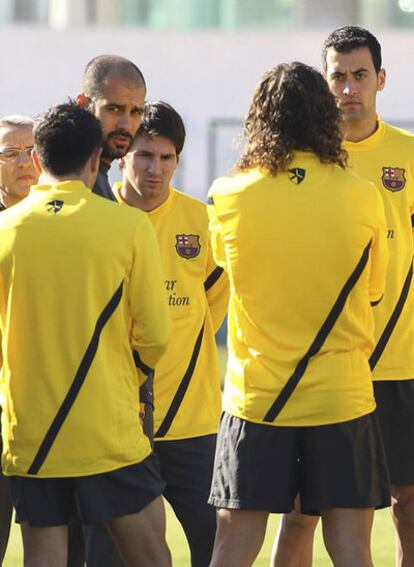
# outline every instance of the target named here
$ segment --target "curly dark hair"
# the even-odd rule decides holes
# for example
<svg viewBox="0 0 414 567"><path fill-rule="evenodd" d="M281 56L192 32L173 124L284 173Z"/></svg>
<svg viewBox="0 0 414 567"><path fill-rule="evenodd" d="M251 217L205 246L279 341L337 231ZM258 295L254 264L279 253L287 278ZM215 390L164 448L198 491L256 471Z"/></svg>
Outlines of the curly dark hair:
<svg viewBox="0 0 414 567"><path fill-rule="evenodd" d="M287 169L297 150L311 151L316 154L322 163L333 163L342 167L346 166L347 152L341 148L342 137L340 131L341 116L334 97L322 75L314 68L299 62L288 64L281 64L266 72L256 90L244 126L244 137L248 143L235 167L235 172L240 172L257 167L262 169L272 176Z"/></svg>

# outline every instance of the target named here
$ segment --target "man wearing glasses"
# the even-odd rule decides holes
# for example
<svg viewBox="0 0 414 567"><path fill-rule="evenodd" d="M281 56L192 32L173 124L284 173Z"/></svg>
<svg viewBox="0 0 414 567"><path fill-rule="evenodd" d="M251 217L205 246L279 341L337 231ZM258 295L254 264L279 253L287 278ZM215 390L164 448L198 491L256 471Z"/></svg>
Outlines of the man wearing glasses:
<svg viewBox="0 0 414 567"><path fill-rule="evenodd" d="M33 148L33 120L25 116L11 115L0 119L0 211L17 203L27 196L31 185L37 183L38 176L35 170L31 156L31 152ZM9 537L12 512L12 507L8 481L3 475L0 467L0 565L4 558ZM0 455L2 451L1 433L0 435ZM0 418L2 400L0 392Z"/></svg>
<svg viewBox="0 0 414 567"><path fill-rule="evenodd" d="M31 154L33 146L33 120L27 117L15 115L16 116L8 116L0 119L0 206L2 210L19 202L28 194L31 185L37 183L37 175L32 161Z"/></svg>

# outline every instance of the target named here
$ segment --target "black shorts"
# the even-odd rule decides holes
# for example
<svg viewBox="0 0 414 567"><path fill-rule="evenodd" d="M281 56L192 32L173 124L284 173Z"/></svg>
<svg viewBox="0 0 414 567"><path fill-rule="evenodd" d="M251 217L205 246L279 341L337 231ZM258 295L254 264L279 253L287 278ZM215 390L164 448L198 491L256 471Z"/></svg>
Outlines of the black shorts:
<svg viewBox="0 0 414 567"><path fill-rule="evenodd" d="M216 435L208 435L199 437L179 440L159 441L155 442L155 449L161 470L161 475L166 484L163 495L171 505L184 530L191 552L191 563L200 567L209 565L213 549L216 527L215 509L207 504L208 495L210 490L216 440ZM91 567L119 567L122 563L116 548L108 533L101 525L97 526L92 525L85 528L85 544L87 565Z"/></svg>
<svg viewBox="0 0 414 567"><path fill-rule="evenodd" d="M409 485L414 484L414 380L401 380L397 381L374 381L374 392L377 404L377 415L382 435L390 472L391 483L397 485Z"/></svg>
<svg viewBox="0 0 414 567"><path fill-rule="evenodd" d="M191 564L201 567L210 565L216 530L216 516L214 508L207 504L212 478L216 440L216 434L178 440L156 441L155 449L160 462L162 479L166 481L164 496L172 507L184 530L191 552Z"/></svg>
<svg viewBox="0 0 414 567"><path fill-rule="evenodd" d="M390 486L385 454L375 413L343 423L311 427L281 427L252 423L224 413L222 418L218 438L212 486L209 503L217 507L287 513L294 509L295 496L300 493L302 514L319 514L321 510L332 508L382 508L390 505Z"/></svg>
<svg viewBox="0 0 414 567"><path fill-rule="evenodd" d="M104 523L113 518L138 513L156 498L162 494L165 484L159 476L155 455L151 455L142 462L109 472L87 476L66 478L41 478L10 476L10 482L13 504L16 510L16 519L17 523L26 522L33 527L47 527L67 525L78 505L84 524Z"/></svg>
<svg viewBox="0 0 414 567"><path fill-rule="evenodd" d="M153 388L153 375L152 375L147 378L147 380L141 385L140 390L140 402L152 407L152 409L154 409Z"/></svg>

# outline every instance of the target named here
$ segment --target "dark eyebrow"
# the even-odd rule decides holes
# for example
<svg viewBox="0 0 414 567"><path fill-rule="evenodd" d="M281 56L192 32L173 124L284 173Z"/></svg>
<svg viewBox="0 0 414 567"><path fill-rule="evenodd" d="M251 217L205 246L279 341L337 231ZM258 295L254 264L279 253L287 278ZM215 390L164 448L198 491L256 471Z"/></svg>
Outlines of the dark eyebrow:
<svg viewBox="0 0 414 567"><path fill-rule="evenodd" d="M336 70L335 70L330 73L330 77L337 76L343 76L347 73L342 71ZM362 67L350 72L354 75L363 72L368 72L368 69Z"/></svg>
<svg viewBox="0 0 414 567"><path fill-rule="evenodd" d="M337 78L341 78L345 77L345 73L338 70L334 71L333 71L329 74L329 78L333 79Z"/></svg>
<svg viewBox="0 0 414 567"><path fill-rule="evenodd" d="M120 109L125 107L126 106L118 103L110 102L109 102L105 105L108 107L113 107L118 108Z"/></svg>
<svg viewBox="0 0 414 567"><path fill-rule="evenodd" d="M126 107L126 105L112 102L109 102L105 105L108 109L108 107L115 108L121 110L125 109ZM135 106L130 110L133 112L138 112L142 114L144 112L144 108L139 106Z"/></svg>

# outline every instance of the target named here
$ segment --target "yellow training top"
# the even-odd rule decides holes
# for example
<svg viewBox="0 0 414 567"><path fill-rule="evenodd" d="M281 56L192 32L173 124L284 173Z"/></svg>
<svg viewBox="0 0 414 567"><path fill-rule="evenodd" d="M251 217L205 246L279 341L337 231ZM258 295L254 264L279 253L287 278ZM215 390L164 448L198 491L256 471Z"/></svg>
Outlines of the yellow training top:
<svg viewBox="0 0 414 567"><path fill-rule="evenodd" d="M138 422L139 387L132 349L136 349L135 357L143 368L154 366L164 351L169 337L170 324L163 298L161 266L155 233L146 215L139 211L117 205L95 195L80 181L70 181L52 185L35 186L26 199L2 213L0 220L0 324L3 358L1 381L3 393L2 433L4 446L2 464L6 475L49 477L83 476L109 471L142 461L150 452L150 446Z"/></svg>
<svg viewBox="0 0 414 567"><path fill-rule="evenodd" d="M282 426L313 426L350 420L369 413L375 408L368 358L374 344L373 314L370 302L377 303L383 294L387 256L385 219L381 197L372 184L336 166L323 164L312 153L298 152L288 171L272 177L255 170L229 178L218 179L211 187L209 213L215 259L228 272L230 281L229 336L229 356L224 396L224 410L249 421Z"/></svg>
<svg viewBox="0 0 414 567"><path fill-rule="evenodd" d="M412 283L413 261L412 217L414 210L414 135L386 124L379 119L377 132L359 143L345 142L344 147L349 153L349 162L351 169L360 175L375 183L383 198L388 229L389 264L387 274L387 282L383 301L375 310L376 345L370 360L375 380L397 380L414 379L414 292Z"/></svg>
<svg viewBox="0 0 414 567"><path fill-rule="evenodd" d="M172 337L166 352L156 366L154 384L154 429L156 441L191 438L216 433L221 409L220 377L215 339L215 334L222 322L228 306L228 280L213 260L211 249L206 204L171 187L167 201L147 214L157 234L165 277L164 286L165 299L170 311L172 322ZM122 184L118 183L114 191L118 199L122 203L119 191Z"/></svg>

